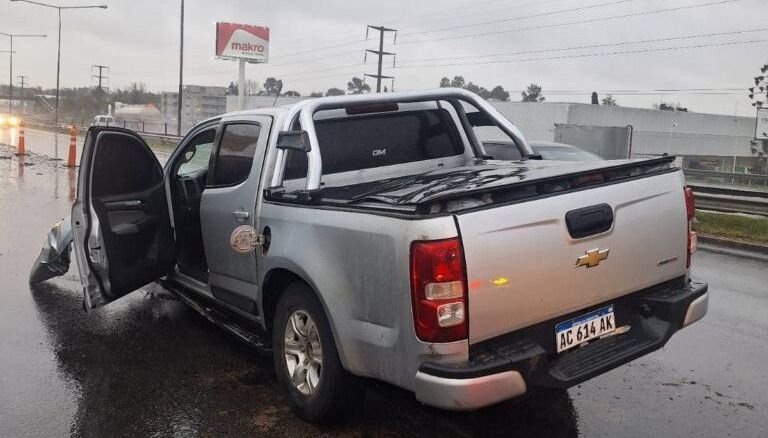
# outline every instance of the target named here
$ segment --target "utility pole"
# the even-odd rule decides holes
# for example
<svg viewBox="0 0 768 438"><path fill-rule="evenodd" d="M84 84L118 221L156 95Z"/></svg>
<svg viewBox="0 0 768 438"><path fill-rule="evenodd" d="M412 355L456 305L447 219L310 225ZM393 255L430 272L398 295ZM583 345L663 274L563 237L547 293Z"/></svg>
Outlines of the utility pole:
<svg viewBox="0 0 768 438"><path fill-rule="evenodd" d="M97 79L98 81L97 89L103 92L107 91L103 84L108 81L109 67L102 65L92 65L92 79ZM98 74L93 74L95 69L98 69ZM107 75L103 73L106 69Z"/></svg>
<svg viewBox="0 0 768 438"><path fill-rule="evenodd" d="M28 76L21 75L19 76L18 76L20 87L20 93L21 111L21 115L23 121L25 109L25 104L24 91L25 85L28 85Z"/></svg>
<svg viewBox="0 0 768 438"><path fill-rule="evenodd" d="M381 79L392 79L394 84L394 76L382 76L383 58L386 55L390 55L394 57L395 52L384 52L384 36L386 32L397 32L397 29L388 28L381 26L376 26L368 25L366 29L366 40L368 37L368 32L372 29L379 32L379 46L378 50L366 49L365 58L366 61L368 52L378 56L378 65L377 74L364 74L368 77L376 78L377 82L376 88L376 92L381 92ZM394 58L393 59L393 68L394 66ZM396 33L395 34L395 41L396 39Z"/></svg>
<svg viewBox="0 0 768 438"><path fill-rule="evenodd" d="M14 37L46 37L46 35L28 34L13 34L2 32L0 32L0 36L4 36L9 37L10 43L10 49L8 52L10 56L9 65L9 115L12 115L13 97L13 54L15 53L13 49L13 41Z"/></svg>
<svg viewBox="0 0 768 438"><path fill-rule="evenodd" d="M179 78L177 108L177 135L180 137L182 133L182 115L183 93L183 57L184 35L184 0L181 0L181 8L180 31L180 51Z"/></svg>
<svg viewBox="0 0 768 438"><path fill-rule="evenodd" d="M23 2L47 8L56 9L58 13L58 32L57 55L56 93L54 120L54 126L58 126L59 111L60 85L61 59L61 34L62 24L61 17L62 10L85 9L91 9L96 8L103 9L107 9L108 5L91 5L69 6L59 6L32 0L9 0L13 2ZM56 143L55 152L56 157L58 157L58 143Z"/></svg>

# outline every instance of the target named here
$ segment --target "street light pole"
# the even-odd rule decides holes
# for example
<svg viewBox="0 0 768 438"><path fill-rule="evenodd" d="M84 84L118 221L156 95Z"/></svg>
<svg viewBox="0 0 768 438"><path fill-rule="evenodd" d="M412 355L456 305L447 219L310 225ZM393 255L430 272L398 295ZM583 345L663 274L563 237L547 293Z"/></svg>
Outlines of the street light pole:
<svg viewBox="0 0 768 438"><path fill-rule="evenodd" d="M0 31L0 35L9 37L10 41L10 50L8 51L10 59L9 66L10 66L9 70L9 115L12 115L13 103L13 54L15 53L13 49L13 37L46 37L46 35L20 34L12 34L1 32Z"/></svg>
<svg viewBox="0 0 768 438"><path fill-rule="evenodd" d="M10 40L9 61L9 116L13 116L13 35L8 36Z"/></svg>
<svg viewBox="0 0 768 438"><path fill-rule="evenodd" d="M183 92L183 58L184 36L184 0L181 0L180 36L180 53L179 76L178 96L177 103L177 134L180 138L182 131L182 114Z"/></svg>
<svg viewBox="0 0 768 438"><path fill-rule="evenodd" d="M61 8L57 8L58 14L58 27L57 50L57 60L56 83L55 107L54 124L54 128L58 127L59 114L60 88L60 75L61 53ZM56 152L56 158L58 158L57 150Z"/></svg>
<svg viewBox="0 0 768 438"><path fill-rule="evenodd" d="M12 2L24 2L39 6L50 8L57 9L58 13L58 37L57 60L56 92L54 127L58 126L59 94L60 96L60 72L61 50L61 11L65 9L91 9L96 8L103 9L107 9L108 5L94 5L72 6L58 6L46 3L29 0L9 0Z"/></svg>

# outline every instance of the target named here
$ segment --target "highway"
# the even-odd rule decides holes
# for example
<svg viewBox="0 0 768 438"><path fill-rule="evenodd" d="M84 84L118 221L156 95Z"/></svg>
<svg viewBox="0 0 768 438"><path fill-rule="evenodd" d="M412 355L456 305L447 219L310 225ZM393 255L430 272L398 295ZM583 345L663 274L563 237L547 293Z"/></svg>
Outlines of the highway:
<svg viewBox="0 0 768 438"><path fill-rule="evenodd" d="M445 412L421 406L412 395L383 384L370 384L366 401L346 422L332 426L313 426L297 419L282 400L270 361L259 356L206 321L159 287L151 286L91 313L84 313L75 264L65 276L31 288L26 278L50 225L69 214L77 172L46 156L32 155L19 159L12 148L0 146L0 277L3 281L0 319L0 437L275 436L399 436L676 437L705 436L764 437L768 426L768 274L767 262L699 251L693 258L693 273L710 281L710 310L705 319L674 336L665 348L569 390L538 393L474 413ZM62 155L61 138L45 132L29 135L32 152L50 152L52 139L59 138L59 150Z"/></svg>

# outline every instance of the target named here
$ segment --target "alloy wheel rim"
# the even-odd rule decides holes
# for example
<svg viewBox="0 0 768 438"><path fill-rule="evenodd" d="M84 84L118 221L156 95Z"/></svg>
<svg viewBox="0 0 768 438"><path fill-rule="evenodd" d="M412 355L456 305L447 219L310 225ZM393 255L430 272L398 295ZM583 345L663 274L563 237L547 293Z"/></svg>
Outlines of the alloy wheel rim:
<svg viewBox="0 0 768 438"><path fill-rule="evenodd" d="M311 395L315 393L320 383L322 364L322 348L317 327L313 319L305 310L294 310L289 317L284 328L284 355L287 372L293 386L303 395Z"/></svg>

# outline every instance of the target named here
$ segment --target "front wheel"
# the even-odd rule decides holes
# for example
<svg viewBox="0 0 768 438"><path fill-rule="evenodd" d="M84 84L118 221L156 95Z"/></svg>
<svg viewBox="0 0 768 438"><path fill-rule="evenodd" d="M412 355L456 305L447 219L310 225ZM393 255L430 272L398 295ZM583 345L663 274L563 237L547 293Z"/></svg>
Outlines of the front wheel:
<svg viewBox="0 0 768 438"><path fill-rule="evenodd" d="M322 422L341 417L358 405L363 393L359 384L342 367L328 321L320 303L308 286L302 283L295 283L290 285L278 302L273 327L273 359L278 379L293 411L303 419L313 422Z"/></svg>

